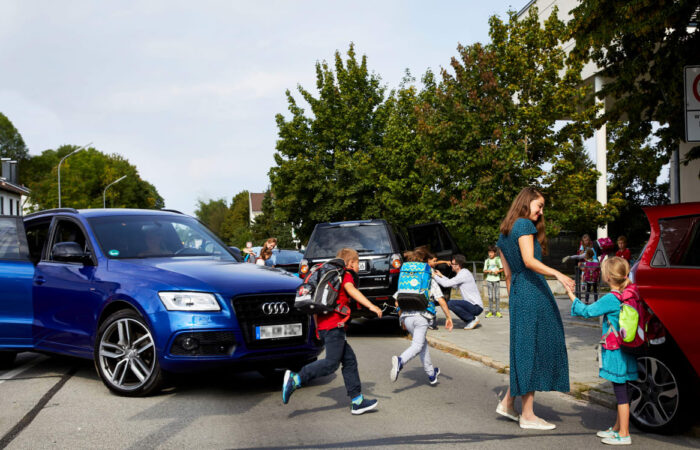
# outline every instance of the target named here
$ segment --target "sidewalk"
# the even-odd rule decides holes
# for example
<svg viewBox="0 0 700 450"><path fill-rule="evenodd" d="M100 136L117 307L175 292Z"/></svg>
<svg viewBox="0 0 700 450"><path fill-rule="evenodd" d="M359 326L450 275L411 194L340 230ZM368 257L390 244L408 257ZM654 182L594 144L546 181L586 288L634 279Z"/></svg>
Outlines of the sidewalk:
<svg viewBox="0 0 700 450"><path fill-rule="evenodd" d="M612 408L616 405L611 383L599 377L595 346L600 341L601 331L599 319L572 318L570 314L571 303L567 297L557 296L556 298L564 325L566 344L568 353L571 395ZM428 341L432 347L464 357L479 361L504 373L509 373L509 311L505 302L501 307L502 318L485 318L483 313L479 316L480 324L474 330L463 330L465 324L453 314L454 328L450 333L444 328L445 318L440 308L438 308L438 330L429 330ZM453 291L452 299L460 298L458 291Z"/></svg>

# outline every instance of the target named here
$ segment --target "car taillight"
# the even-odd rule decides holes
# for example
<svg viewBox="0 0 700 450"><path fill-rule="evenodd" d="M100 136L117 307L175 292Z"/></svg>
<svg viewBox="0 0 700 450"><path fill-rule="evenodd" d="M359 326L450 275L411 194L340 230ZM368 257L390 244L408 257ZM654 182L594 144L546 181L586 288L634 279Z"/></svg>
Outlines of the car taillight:
<svg viewBox="0 0 700 450"><path fill-rule="evenodd" d="M309 269L308 262L306 259L302 259L300 262L299 271L300 275L302 278L308 273Z"/></svg>
<svg viewBox="0 0 700 450"><path fill-rule="evenodd" d="M399 254L393 254L391 257L391 266L390 273L399 273L399 270L402 264L401 258Z"/></svg>

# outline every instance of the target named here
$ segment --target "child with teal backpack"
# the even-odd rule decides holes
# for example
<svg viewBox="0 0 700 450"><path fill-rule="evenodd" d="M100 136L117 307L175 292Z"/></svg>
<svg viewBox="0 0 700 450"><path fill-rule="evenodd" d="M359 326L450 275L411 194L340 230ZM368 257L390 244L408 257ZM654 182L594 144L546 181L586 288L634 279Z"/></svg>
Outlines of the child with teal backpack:
<svg viewBox="0 0 700 450"><path fill-rule="evenodd" d="M392 356L391 362L390 379L396 381L400 372L408 361L419 355L430 384L434 385L438 383L439 368L433 367L430 357L427 339L427 331L431 322L435 317L435 301L439 304L446 317L446 329L451 331L453 327L451 315L439 286L431 277L431 270L426 262L431 255L417 249L406 254L402 273L408 268L416 277L406 281L401 275L399 281L399 291L395 294L397 311L399 312L401 325L412 335L411 345L399 356ZM420 302L411 299L410 286L413 286L417 294L424 295L427 302L427 307ZM425 286L420 286L421 271L426 271L427 279ZM402 302L402 294L408 296L408 301ZM400 307L401 304L409 306Z"/></svg>
<svg viewBox="0 0 700 450"><path fill-rule="evenodd" d="M620 326L620 317L621 303L614 291L620 295L631 283L628 277L630 268L627 261L619 257L611 257L604 260L601 268L603 281L607 283L613 292L605 295L591 305L586 305L573 295L573 291L566 291L572 301L571 316L592 317L603 316L603 333L599 358L599 376L612 382L617 401L617 419L614 425L606 430L597 432L597 436L602 438L602 443L613 445L631 445L631 438L629 432L629 400L626 382L638 379L637 364L634 356L622 351L621 347Z"/></svg>

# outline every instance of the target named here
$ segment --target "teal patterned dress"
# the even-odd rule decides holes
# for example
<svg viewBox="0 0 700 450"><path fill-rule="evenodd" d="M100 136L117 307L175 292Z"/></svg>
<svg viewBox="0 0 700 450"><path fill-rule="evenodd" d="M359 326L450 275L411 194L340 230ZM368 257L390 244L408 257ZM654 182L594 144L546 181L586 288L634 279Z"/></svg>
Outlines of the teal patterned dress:
<svg viewBox="0 0 700 450"><path fill-rule="evenodd" d="M531 220L521 217L514 224L508 236L501 234L497 244L504 256L511 270L511 284L509 296L510 318L510 388L512 396L518 396L535 391L557 391L566 392L570 391L569 378L568 359L562 320L552 292L543 276L525 267L517 240L523 235L536 234L536 228ZM535 235L534 244L534 257L541 261L542 249Z"/></svg>

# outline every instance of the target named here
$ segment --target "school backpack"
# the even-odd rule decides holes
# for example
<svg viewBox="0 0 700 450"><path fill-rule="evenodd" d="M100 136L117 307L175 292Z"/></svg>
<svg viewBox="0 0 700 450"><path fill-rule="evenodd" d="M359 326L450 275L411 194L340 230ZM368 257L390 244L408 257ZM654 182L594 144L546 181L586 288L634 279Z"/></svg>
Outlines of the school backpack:
<svg viewBox="0 0 700 450"><path fill-rule="evenodd" d="M641 298L636 284L630 284L622 292L612 291L621 303L619 318L620 330L620 345L622 349L633 353L637 353L643 351L647 345L657 345L665 341L665 331L662 324Z"/></svg>
<svg viewBox="0 0 700 450"><path fill-rule="evenodd" d="M606 253L611 252L614 250L615 246L611 238L607 237L605 237L597 240L598 247L599 247L602 253Z"/></svg>
<svg viewBox="0 0 700 450"><path fill-rule="evenodd" d="M426 310L434 306L430 300L431 269L428 264L420 262L405 262L401 267L399 275L398 284L397 300L400 308L403 310L420 311Z"/></svg>
<svg viewBox="0 0 700 450"><path fill-rule="evenodd" d="M296 309L308 314L322 314L335 311L348 316L350 312L348 307L341 308L337 303L339 294L342 287L341 283L346 272L344 260L337 258L322 263L314 265L306 276L303 283L297 290L294 305Z"/></svg>
<svg viewBox="0 0 700 450"><path fill-rule="evenodd" d="M598 283L600 276L601 271L600 270L600 264L596 262L590 261L586 261L583 265L583 281L586 283Z"/></svg>

